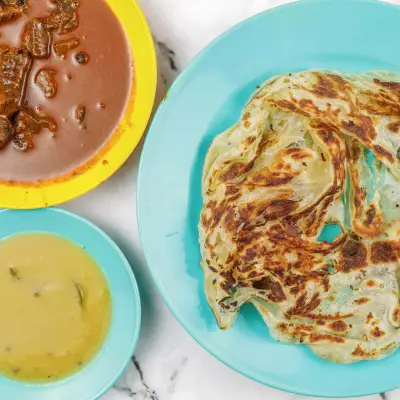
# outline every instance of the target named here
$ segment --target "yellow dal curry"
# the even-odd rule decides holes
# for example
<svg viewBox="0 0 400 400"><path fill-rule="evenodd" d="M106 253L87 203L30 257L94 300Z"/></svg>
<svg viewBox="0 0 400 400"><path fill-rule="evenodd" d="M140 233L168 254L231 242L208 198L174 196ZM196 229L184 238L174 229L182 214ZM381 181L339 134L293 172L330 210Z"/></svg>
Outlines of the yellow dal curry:
<svg viewBox="0 0 400 400"><path fill-rule="evenodd" d="M105 277L95 261L80 247L59 236L33 233L13 236L0 242L0 373L15 379L30 381L45 381L58 379L74 372L93 358L106 336L110 324L111 310L111 301L109 289Z"/></svg>

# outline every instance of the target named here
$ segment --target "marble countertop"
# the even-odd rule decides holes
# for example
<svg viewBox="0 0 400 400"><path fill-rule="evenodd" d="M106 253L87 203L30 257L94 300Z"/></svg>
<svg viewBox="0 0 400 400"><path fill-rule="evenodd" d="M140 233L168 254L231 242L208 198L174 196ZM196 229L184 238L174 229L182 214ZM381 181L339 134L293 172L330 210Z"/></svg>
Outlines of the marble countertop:
<svg viewBox="0 0 400 400"><path fill-rule="evenodd" d="M225 366L210 355L185 332L164 304L149 275L139 241L135 209L137 168L141 150L140 145L127 163L114 177L89 194L69 203L64 207L88 218L105 230L118 244L125 253L131 264L140 286L143 311L142 330L135 354L127 369L114 388L104 395L102 400L251 400L294 400L308 398L273 389L249 380ZM289 1L285 0L139 0L152 30L157 44L160 72L160 94L164 84L169 86L181 69L205 46L216 37L238 22L258 12ZM371 400L400 400L400 390L366 397Z"/></svg>

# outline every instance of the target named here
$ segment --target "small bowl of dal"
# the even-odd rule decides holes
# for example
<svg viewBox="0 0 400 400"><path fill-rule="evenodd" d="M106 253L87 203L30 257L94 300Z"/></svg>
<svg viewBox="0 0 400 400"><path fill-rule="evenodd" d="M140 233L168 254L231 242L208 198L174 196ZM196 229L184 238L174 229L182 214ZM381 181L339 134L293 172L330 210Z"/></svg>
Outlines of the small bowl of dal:
<svg viewBox="0 0 400 400"><path fill-rule="evenodd" d="M0 391L2 398L11 399L38 400L48 399L67 400L74 399L93 400L98 398L113 385L131 358L139 336L141 314L139 293L135 279L127 260L117 246L106 234L89 222L71 213L57 209L52 208L34 211L0 211L0 317L2 328L0 332Z"/></svg>

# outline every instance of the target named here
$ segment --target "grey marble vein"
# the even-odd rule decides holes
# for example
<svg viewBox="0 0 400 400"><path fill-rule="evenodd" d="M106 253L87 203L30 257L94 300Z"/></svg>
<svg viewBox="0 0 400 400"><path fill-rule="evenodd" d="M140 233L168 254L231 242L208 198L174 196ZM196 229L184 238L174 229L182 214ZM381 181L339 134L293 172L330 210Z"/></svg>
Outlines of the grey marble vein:
<svg viewBox="0 0 400 400"><path fill-rule="evenodd" d="M174 368L169 378L169 380L168 393L172 395L176 392L176 388L179 376L181 375L182 371L187 363L188 359L187 357L183 357L177 367Z"/></svg>
<svg viewBox="0 0 400 400"><path fill-rule="evenodd" d="M150 397L149 396L149 400L159 400L158 396L155 390L150 389L150 388L147 384L144 379L144 375L139 363L134 355L132 358L132 361L138 373L142 384L146 389L147 393Z"/></svg>
<svg viewBox="0 0 400 400"><path fill-rule="evenodd" d="M155 40L155 44L157 56L158 67L160 76L163 81L165 87L169 88L179 73L180 69L177 64L175 51L169 47L166 43L159 41Z"/></svg>
<svg viewBox="0 0 400 400"><path fill-rule="evenodd" d="M133 356L132 361L124 374L115 386L115 390L125 397L121 398L121 400L127 398L137 400L160 400L160 399L156 391L150 387L146 380L142 369L139 362L135 356Z"/></svg>

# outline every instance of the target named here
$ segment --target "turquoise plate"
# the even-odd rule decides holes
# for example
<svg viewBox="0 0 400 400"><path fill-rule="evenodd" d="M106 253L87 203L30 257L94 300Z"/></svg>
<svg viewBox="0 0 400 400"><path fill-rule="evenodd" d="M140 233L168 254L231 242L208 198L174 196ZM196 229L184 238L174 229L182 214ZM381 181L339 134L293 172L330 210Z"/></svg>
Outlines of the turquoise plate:
<svg viewBox="0 0 400 400"><path fill-rule="evenodd" d="M44 384L27 384L0 377L0 398L6 400L69 400L73 399L86 400L93 400L99 398L107 389L111 387L120 375L132 356L139 336L141 313L139 293L137 285L129 264L122 253L116 245L107 235L94 225L80 217L62 210L52 208L34 211L0 211L0 240L17 233L30 232L46 232L60 235L85 248L101 267L108 281L112 298L112 318L110 330L107 338L99 353L90 363L77 373L63 380L54 383Z"/></svg>
<svg viewBox="0 0 400 400"><path fill-rule="evenodd" d="M400 8L380 2L356 0L306 0L276 8L258 15L238 25L207 47L177 79L158 111L149 131L143 152L139 174L138 209L141 238L148 264L159 290L175 316L191 335L206 349L224 363L250 378L271 386L292 392L317 396L340 397L366 395L400 387L400 352L382 361L361 362L353 365L336 365L318 358L305 346L280 344L270 337L268 329L256 311L250 305L243 308L235 326L227 331L219 331L204 294L197 226L202 205L201 188L202 167L208 147L215 136L237 121L247 100L258 84L274 74L312 68L327 68L345 71L359 71L375 69L389 69L400 70Z"/></svg>

